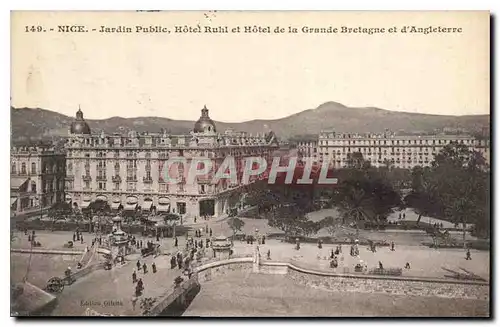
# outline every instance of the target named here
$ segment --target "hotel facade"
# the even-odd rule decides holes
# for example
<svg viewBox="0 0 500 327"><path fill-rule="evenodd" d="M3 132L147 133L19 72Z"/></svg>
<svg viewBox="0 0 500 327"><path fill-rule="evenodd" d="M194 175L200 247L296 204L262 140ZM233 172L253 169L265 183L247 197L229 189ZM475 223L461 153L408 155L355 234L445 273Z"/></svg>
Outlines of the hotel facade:
<svg viewBox="0 0 500 327"><path fill-rule="evenodd" d="M208 110L205 106L201 111L201 116L189 135L171 135L166 132L158 133L139 133L131 131L124 135L92 134L90 127L84 119L82 111L78 110L75 121L71 125L65 145L66 151L66 201L81 209L87 209L93 201L100 200L106 201L112 209L132 212L161 213L176 213L185 218L208 216L220 216L239 206L242 194L241 174L243 169L242 162L246 157L263 157L270 160L274 151L278 148L278 141L274 133L251 135L244 132L227 131L219 133L214 122L210 119ZM215 183L212 179L214 173L227 156L234 156L239 174L237 184L233 184L227 179L221 179ZM209 158L213 165L213 170L205 176L196 178L194 183L186 183L186 174L195 158ZM181 177L179 184L168 184L165 179L165 165L168 159L182 158L186 162L177 164L175 168Z"/></svg>
<svg viewBox="0 0 500 327"><path fill-rule="evenodd" d="M348 162L348 155L359 151L365 160L369 161L372 166L378 167L390 165L395 168L411 169L416 166L430 166L435 156L447 145L453 142L466 145L469 149L480 152L486 160L488 166L490 162L490 140L486 138L479 138L469 135L452 135L446 134L424 135L399 135L389 132L376 134L372 133L361 134L351 133L337 133L333 131L322 131L319 135L317 143L318 162L322 163L326 161L334 168L341 168L346 166ZM311 147L316 141L309 141ZM308 148L304 144L301 148Z"/></svg>

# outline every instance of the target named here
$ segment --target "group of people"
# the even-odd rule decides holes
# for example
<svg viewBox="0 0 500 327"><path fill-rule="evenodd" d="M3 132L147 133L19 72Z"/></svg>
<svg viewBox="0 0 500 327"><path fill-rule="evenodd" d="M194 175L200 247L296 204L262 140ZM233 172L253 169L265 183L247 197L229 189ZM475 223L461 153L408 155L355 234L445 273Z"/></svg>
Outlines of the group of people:
<svg viewBox="0 0 500 327"><path fill-rule="evenodd" d="M144 274L147 274L148 270L147 268L147 264L144 262L141 266L140 260L138 260L136 264L138 272L139 271L141 271L141 267ZM154 274L155 272L156 274L157 270L155 263L153 261L152 266L152 270ZM135 279L136 273L134 269L133 278L134 281Z"/></svg>
<svg viewBox="0 0 500 327"><path fill-rule="evenodd" d="M132 280L133 284L136 284L135 293L136 296L140 296L144 290L144 284L142 280L142 278L137 278L137 273L135 269L132 274ZM136 264L138 272L142 270L143 274L147 274L148 272L148 268L146 263L140 264L142 263L138 260ZM155 273L157 272L157 268L155 263L153 262L151 266L152 268L152 272Z"/></svg>
<svg viewBox="0 0 500 327"><path fill-rule="evenodd" d="M24 230L26 236L27 234L28 238L28 242L34 247L40 247L41 245L41 243L37 241L36 240L36 234L34 229L30 234L27 229Z"/></svg>
<svg viewBox="0 0 500 327"><path fill-rule="evenodd" d="M77 229L73 234L73 242L80 241L82 245L84 241L84 239L82 233Z"/></svg>

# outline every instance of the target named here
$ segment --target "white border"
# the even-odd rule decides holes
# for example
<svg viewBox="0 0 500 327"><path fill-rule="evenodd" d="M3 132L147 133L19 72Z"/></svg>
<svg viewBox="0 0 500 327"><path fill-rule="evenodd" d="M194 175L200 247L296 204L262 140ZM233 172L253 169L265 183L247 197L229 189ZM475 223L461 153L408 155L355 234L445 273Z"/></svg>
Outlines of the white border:
<svg viewBox="0 0 500 327"><path fill-rule="evenodd" d="M134 2L129 0L113 1L94 0L78 1L57 1L53 0L37 1L18 0L12 3L1 1L2 12L2 21L4 25L0 32L3 45L2 60L4 69L1 78L2 86L1 90L5 93L4 100L10 99L10 69L10 38L10 10L125 10L148 9L177 10L489 10L493 13L499 13L499 0L446 1L428 0L413 1L365 0L353 0L340 3L332 3L322 0L295 1L291 0L283 2L265 0L239 1L223 0L201 1L186 0L175 2L143 0ZM0 131L3 135L0 140L5 157L0 162L0 170L7 174L8 170L8 162L7 158L10 147L10 110L1 110L0 115ZM1 262L11 262L8 250L10 246L9 239L7 235L9 213L3 214L4 233ZM5 275L3 286L1 306L3 317L10 316L9 296L10 292ZM5 211L9 208L7 182L3 188L0 200ZM310 322L333 324L339 326L347 324L347 321L314 321ZM277 321L267 322L257 321L252 323L262 325L279 323ZM495 31L495 42L498 46L498 23L497 19ZM492 152L496 153L498 140L495 132L494 139L494 148ZM500 194L495 194L494 205L500 203ZM495 235L499 235L500 222L496 222ZM498 271L494 272L495 287L498 285ZM106 324L101 321L94 321L90 322L97 326ZM427 321L426 325L436 325L440 322ZM16 322L11 317L7 324L12 325ZM64 325L72 325L74 321L64 321ZM159 322L160 323L177 324L177 321ZM368 321L350 323L365 325ZM1 271L4 275L9 270L5 267ZM497 83L494 92L498 94L498 87ZM411 323L406 321L397 321L404 324ZM141 324L146 321L140 321L133 324ZM287 321L282 323L288 324L294 321ZM46 323L54 324L54 320ZM386 324L385 320L378 323ZM220 322L210 322L214 325ZM495 304L499 303L497 298ZM238 322L232 320L233 324ZM494 69L497 74L498 69ZM497 118L494 123L498 123ZM496 164L493 169L497 168Z"/></svg>

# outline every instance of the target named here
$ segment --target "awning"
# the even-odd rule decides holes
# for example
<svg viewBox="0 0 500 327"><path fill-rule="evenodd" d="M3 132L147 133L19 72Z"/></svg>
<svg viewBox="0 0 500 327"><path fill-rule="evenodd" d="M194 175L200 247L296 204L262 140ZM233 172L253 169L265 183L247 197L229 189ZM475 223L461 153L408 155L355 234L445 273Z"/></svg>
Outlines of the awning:
<svg viewBox="0 0 500 327"><path fill-rule="evenodd" d="M121 204L121 202L113 202L111 205L111 209L116 210L118 210Z"/></svg>
<svg viewBox="0 0 500 327"><path fill-rule="evenodd" d="M151 209L153 202L151 201L144 201L143 205L142 206L142 210L145 211L149 211Z"/></svg>
<svg viewBox="0 0 500 327"><path fill-rule="evenodd" d="M124 208L125 211L131 211L136 210L137 206L137 203L131 204L127 203Z"/></svg>
<svg viewBox="0 0 500 327"><path fill-rule="evenodd" d="M92 201L86 201L84 200L81 205L80 207L81 209L85 209L89 207L91 202Z"/></svg>
<svg viewBox="0 0 500 327"><path fill-rule="evenodd" d="M17 190L27 182L30 178L22 177L11 177L10 179L11 189L15 189Z"/></svg>
<svg viewBox="0 0 500 327"><path fill-rule="evenodd" d="M157 212L164 212L168 213L170 210L170 204L158 204L157 208L156 209Z"/></svg>
<svg viewBox="0 0 500 327"><path fill-rule="evenodd" d="M10 200L11 204L11 206L15 204L16 203L18 198L16 197L12 197L10 198L11 202Z"/></svg>

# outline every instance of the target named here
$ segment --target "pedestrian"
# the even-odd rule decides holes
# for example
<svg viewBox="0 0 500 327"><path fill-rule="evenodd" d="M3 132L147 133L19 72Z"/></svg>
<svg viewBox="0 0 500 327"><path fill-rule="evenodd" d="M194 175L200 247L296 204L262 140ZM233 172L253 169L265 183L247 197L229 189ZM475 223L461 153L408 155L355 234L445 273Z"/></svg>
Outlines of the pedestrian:
<svg viewBox="0 0 500 327"><path fill-rule="evenodd" d="M152 268L153 273L156 273L157 271L157 269L155 264L153 261Z"/></svg>
<svg viewBox="0 0 500 327"><path fill-rule="evenodd" d="M399 215L399 220L401 220L402 216L400 212Z"/></svg>
<svg viewBox="0 0 500 327"><path fill-rule="evenodd" d="M322 249L322 243L321 239L319 240L318 241L317 245L319 249Z"/></svg>
<svg viewBox="0 0 500 327"><path fill-rule="evenodd" d="M265 238L266 240L265 235L263 235L262 238L262 243L264 246L265 242Z"/></svg>
<svg viewBox="0 0 500 327"><path fill-rule="evenodd" d="M208 224L206 224L205 229L205 233L208 233Z"/></svg>
<svg viewBox="0 0 500 327"><path fill-rule="evenodd" d="M206 238L206 248L210 247L209 246L209 242L210 242L209 238Z"/></svg>
<svg viewBox="0 0 500 327"><path fill-rule="evenodd" d="M175 239L174 246L177 247L178 247L178 239L176 236Z"/></svg>
<svg viewBox="0 0 500 327"><path fill-rule="evenodd" d="M175 256L172 256L170 261L171 267L171 269L174 269L175 268L177 264L175 263L177 263L176 258Z"/></svg>
<svg viewBox="0 0 500 327"><path fill-rule="evenodd" d="M383 270L383 266L381 262L381 261L378 262L379 265L379 269Z"/></svg>
<svg viewBox="0 0 500 327"><path fill-rule="evenodd" d="M470 249L467 249L466 256L466 260L472 260L471 257Z"/></svg>
<svg viewBox="0 0 500 327"><path fill-rule="evenodd" d="M410 263L408 262L406 262L405 267L405 269L410 269Z"/></svg>
<svg viewBox="0 0 500 327"><path fill-rule="evenodd" d="M143 265L143 273L146 274L147 272L147 266L145 262Z"/></svg>
<svg viewBox="0 0 500 327"><path fill-rule="evenodd" d="M137 275L135 270L134 269L132 276L133 283L136 283L137 281Z"/></svg>
<svg viewBox="0 0 500 327"><path fill-rule="evenodd" d="M271 254L270 249L268 249L267 254L267 260L271 260Z"/></svg>
<svg viewBox="0 0 500 327"><path fill-rule="evenodd" d="M136 295L138 296L142 295L143 289L144 291L144 287L143 283L142 278L140 278L137 283L136 288Z"/></svg>
<svg viewBox="0 0 500 327"><path fill-rule="evenodd" d="M406 216L404 212L403 215L403 220L405 220Z"/></svg>
<svg viewBox="0 0 500 327"><path fill-rule="evenodd" d="M30 243L32 239L31 238L31 234L28 234L28 240Z"/></svg>
<svg viewBox="0 0 500 327"><path fill-rule="evenodd" d="M395 251L395 245L393 241L391 243L391 251Z"/></svg>
<svg viewBox="0 0 500 327"><path fill-rule="evenodd" d="M133 309L135 312L136 308L136 304L138 299L137 296L133 296L131 301L132 303Z"/></svg>
<svg viewBox="0 0 500 327"><path fill-rule="evenodd" d="M330 259L333 259L334 257L334 251L332 248L330 254Z"/></svg>
<svg viewBox="0 0 500 327"><path fill-rule="evenodd" d="M81 236L80 241L81 239L81 244L85 243L84 242L83 236Z"/></svg>
<svg viewBox="0 0 500 327"><path fill-rule="evenodd" d="M210 237L212 237L212 230L210 227L209 232Z"/></svg>
<svg viewBox="0 0 500 327"><path fill-rule="evenodd" d="M77 241L76 240L76 235L77 234L73 233L73 242Z"/></svg>
<svg viewBox="0 0 500 327"><path fill-rule="evenodd" d="M137 270L139 270L140 272L141 268L141 265L139 259L136 264L137 268Z"/></svg>
<svg viewBox="0 0 500 327"><path fill-rule="evenodd" d="M159 242L159 233L157 233L156 236L156 241Z"/></svg>

